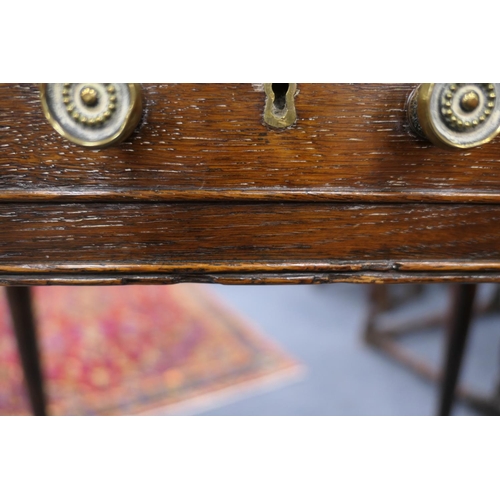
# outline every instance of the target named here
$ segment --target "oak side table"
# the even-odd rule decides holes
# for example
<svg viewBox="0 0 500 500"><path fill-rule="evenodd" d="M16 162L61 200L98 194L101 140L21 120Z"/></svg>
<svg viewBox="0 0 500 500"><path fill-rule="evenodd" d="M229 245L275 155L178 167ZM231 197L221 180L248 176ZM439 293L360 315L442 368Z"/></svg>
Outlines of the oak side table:
<svg viewBox="0 0 500 500"><path fill-rule="evenodd" d="M462 314L453 329L466 326L476 282L500 282L500 138L471 149L442 149L414 132L408 120L408 100L418 84L299 84L292 90L296 116L286 116L292 122L280 128L265 119L270 93L264 84L142 84L143 108L139 124L125 141L104 149L83 147L64 138L50 125L42 109L38 84L2 84L0 88L0 284L6 286L19 336L25 335L23 362L38 371L29 314L29 285L112 285L193 282L233 284L375 283L446 282L461 284L457 298ZM277 111L287 105L292 84L274 84ZM34 387L30 388L35 413L44 413L43 395Z"/></svg>

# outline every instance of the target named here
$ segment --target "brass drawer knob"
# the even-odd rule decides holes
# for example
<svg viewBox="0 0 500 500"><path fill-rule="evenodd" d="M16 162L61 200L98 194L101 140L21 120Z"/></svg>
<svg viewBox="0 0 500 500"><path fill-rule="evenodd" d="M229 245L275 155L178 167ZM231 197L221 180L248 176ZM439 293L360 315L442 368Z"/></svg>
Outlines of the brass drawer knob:
<svg viewBox="0 0 500 500"><path fill-rule="evenodd" d="M140 85L127 83L48 83L40 85L42 106L44 114L55 130L61 135L72 142L90 148L104 148L120 142L128 137L139 123L142 112L142 98Z"/></svg>
<svg viewBox="0 0 500 500"><path fill-rule="evenodd" d="M489 142L500 132L500 84L496 83L423 83L410 96L408 104L408 116L411 127L415 132L429 140L437 146L445 148L457 148L464 149L479 146Z"/></svg>

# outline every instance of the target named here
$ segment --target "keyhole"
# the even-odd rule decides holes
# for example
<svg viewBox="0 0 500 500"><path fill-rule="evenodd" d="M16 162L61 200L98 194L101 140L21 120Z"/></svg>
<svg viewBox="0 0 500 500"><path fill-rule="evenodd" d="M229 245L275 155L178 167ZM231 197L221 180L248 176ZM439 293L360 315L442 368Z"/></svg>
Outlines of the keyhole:
<svg viewBox="0 0 500 500"><path fill-rule="evenodd" d="M272 83L272 90L275 95L274 105L277 109L281 111L285 109L286 103L286 95L288 91L289 87L289 83Z"/></svg>
<svg viewBox="0 0 500 500"><path fill-rule="evenodd" d="M286 128L292 125L296 120L297 116L294 102L297 89L297 84L293 83L267 83L263 85L266 96L264 115L264 123L274 128Z"/></svg>

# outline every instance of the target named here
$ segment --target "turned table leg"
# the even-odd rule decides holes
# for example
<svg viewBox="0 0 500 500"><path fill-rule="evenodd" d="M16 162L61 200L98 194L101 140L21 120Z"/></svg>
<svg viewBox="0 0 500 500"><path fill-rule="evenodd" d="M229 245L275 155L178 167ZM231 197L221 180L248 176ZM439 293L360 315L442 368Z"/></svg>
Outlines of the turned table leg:
<svg viewBox="0 0 500 500"><path fill-rule="evenodd" d="M20 357L24 375L27 386L33 414L39 416L46 415L46 404L43 387L43 380L34 320L32 308L30 287L6 287L6 292Z"/></svg>
<svg viewBox="0 0 500 500"><path fill-rule="evenodd" d="M455 391L465 349L471 320L473 312L474 299L477 287L475 284L461 284L453 286L451 307L446 340L444 367L440 389L440 394L438 414L442 416L449 415L453 404Z"/></svg>

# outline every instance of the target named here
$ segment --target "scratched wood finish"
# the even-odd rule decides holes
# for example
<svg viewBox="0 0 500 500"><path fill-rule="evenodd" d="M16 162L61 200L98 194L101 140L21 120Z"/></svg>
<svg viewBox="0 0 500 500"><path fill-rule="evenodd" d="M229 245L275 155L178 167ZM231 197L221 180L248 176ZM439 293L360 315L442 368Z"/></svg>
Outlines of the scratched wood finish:
<svg viewBox="0 0 500 500"><path fill-rule="evenodd" d="M262 121L265 95L259 86L248 84L176 84L144 85L145 110L141 125L127 142L106 150L87 150L67 142L51 129L42 114L36 85L0 85L0 285L171 283L187 281L239 284L352 282L365 283L431 282L435 281L500 282L500 140L470 151L442 151L409 132L404 105L414 85L300 84L296 102L298 122L285 131L270 130Z"/></svg>
<svg viewBox="0 0 500 500"><path fill-rule="evenodd" d="M195 283L212 283L226 285L262 285L317 284L340 283L375 284L442 283L485 283L500 282L500 274L496 272L477 272L471 273L464 271L444 274L422 273L382 272L369 272L289 273L285 272L273 273L202 273L198 274L172 273L135 273L75 275L74 273L49 275L34 273L12 274L0 274L0 286L20 285L27 286L62 285L81 285L85 286L106 285L159 284Z"/></svg>
<svg viewBox="0 0 500 500"><path fill-rule="evenodd" d="M264 272L387 271L441 272L476 271L500 272L500 205L409 204L361 205L321 203L261 203L227 204L219 203L133 204L99 203L73 204L0 204L0 224L3 236L0 242L0 272L7 273L128 273L132 272L193 274L235 272L260 273Z"/></svg>
<svg viewBox="0 0 500 500"><path fill-rule="evenodd" d="M53 130L42 115L37 85L3 84L0 91L0 200L9 201L43 200L118 201L146 200L151 201L267 200L395 202L460 202L493 203L500 201L500 140L469 151L442 151L409 132L405 111L407 99L415 84L299 84L296 100L298 119L296 125L285 131L271 130L262 123L265 95L257 84L185 84L143 85L145 110L141 125L128 141L106 150L90 151L69 143Z"/></svg>

